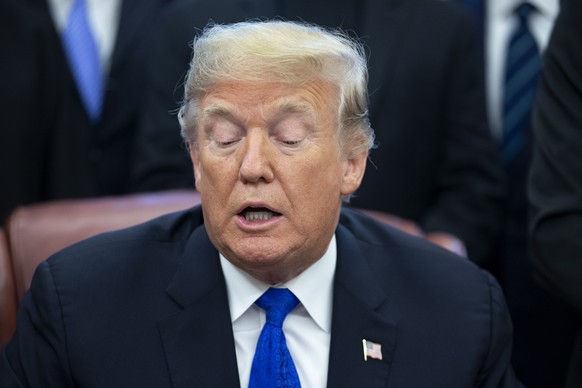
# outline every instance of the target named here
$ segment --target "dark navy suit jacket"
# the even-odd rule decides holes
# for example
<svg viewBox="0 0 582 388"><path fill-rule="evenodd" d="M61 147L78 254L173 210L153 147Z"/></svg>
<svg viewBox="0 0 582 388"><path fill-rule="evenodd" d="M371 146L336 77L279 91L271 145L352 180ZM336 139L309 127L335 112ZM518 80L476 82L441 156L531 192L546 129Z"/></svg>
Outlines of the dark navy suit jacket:
<svg viewBox="0 0 582 388"><path fill-rule="evenodd" d="M0 354L0 384L3 388L22 387L156 387L237 387L239 383L233 335L225 283L216 250L210 241L204 226L201 207L171 214L123 231L107 233L67 248L40 265L20 309L16 335ZM519 387L509 364L512 338L511 323L500 288L490 275L469 262L429 243L394 230L352 210L344 209L336 231L338 254L334 285L332 329L328 379L328 387ZM382 344L383 360L363 359L362 338Z"/></svg>
<svg viewBox="0 0 582 388"><path fill-rule="evenodd" d="M582 101L582 55L579 48L582 43L582 3L575 0L563 0L559 17L556 22L544 61L543 75L534 116L535 145L529 185L531 258L535 275L540 284L566 304L574 315L577 333L570 361L566 388L582 388L582 245L582 161L581 157L582 143L582 115L580 108Z"/></svg>

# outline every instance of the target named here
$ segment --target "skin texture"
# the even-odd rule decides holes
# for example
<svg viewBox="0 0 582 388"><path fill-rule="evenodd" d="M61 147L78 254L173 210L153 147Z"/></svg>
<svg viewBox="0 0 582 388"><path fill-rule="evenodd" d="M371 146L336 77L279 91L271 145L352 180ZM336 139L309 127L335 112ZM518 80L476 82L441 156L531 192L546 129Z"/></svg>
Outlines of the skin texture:
<svg viewBox="0 0 582 388"><path fill-rule="evenodd" d="M305 85L289 85L278 83L256 83L236 81L217 84L201 99L196 131L197 142L191 145L191 156L194 167L197 189L201 194L206 227L211 240L221 253L235 265L263 282L274 284L286 281L296 276L322 256L327 248L338 222L342 196L352 194L359 186L365 170L367 151L350 159L343 158L340 145L337 89L327 82L315 81ZM274 216L267 220L248 220L244 215L249 208L256 208Z"/></svg>

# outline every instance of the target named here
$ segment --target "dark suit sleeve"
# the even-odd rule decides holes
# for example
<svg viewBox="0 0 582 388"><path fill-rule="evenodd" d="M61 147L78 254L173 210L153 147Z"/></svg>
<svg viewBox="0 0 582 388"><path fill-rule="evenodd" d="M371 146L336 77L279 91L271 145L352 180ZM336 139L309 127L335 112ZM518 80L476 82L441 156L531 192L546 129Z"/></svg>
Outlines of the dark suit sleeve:
<svg viewBox="0 0 582 388"><path fill-rule="evenodd" d="M531 216L530 221L532 259L535 273L542 284L568 304L582 317L582 48L582 3L577 0L564 1L546 53L540 88L534 116L535 141L529 186Z"/></svg>
<svg viewBox="0 0 582 388"><path fill-rule="evenodd" d="M74 387L69 372L69 361L66 349L66 336L62 313L61 302L51 274L50 266L46 263L42 263L37 270L32 283L30 292L26 294L19 310L16 333L0 354L0 386L4 388L22 387L39 388L61 388Z"/></svg>
<svg viewBox="0 0 582 388"><path fill-rule="evenodd" d="M378 149L372 152L362 185L351 202L356 207L382 211L415 221L427 232L448 232L460 238L467 246L469 257L478 264L484 264L494 246L495 238L500 234L504 185L497 147L489 132L486 115L483 56L476 29L470 15L457 4L447 1L415 0L417 1L387 2L369 1L365 34L370 48L370 119L375 130Z"/></svg>
<svg viewBox="0 0 582 388"><path fill-rule="evenodd" d="M61 44L54 39L52 21L42 8L31 5L26 2L1 0L0 5L0 51L6 53L0 61L0 175L1 180L0 197L0 222L17 206L47 199L49 178L52 169L49 162L52 156L50 139L57 126L56 112L60 109L60 101L62 97L62 73L54 51L55 45Z"/></svg>
<svg viewBox="0 0 582 388"><path fill-rule="evenodd" d="M187 11L178 11L171 6L164 10L152 43L151 58L147 61L148 77L143 104L140 109L140 119L136 141L132 172L132 186L135 191L147 191L180 188L190 188L194 186L193 170L186 147L181 138L177 112L183 97L183 84L188 68L191 52L190 43L194 37L196 31L191 21L182 20L185 15L192 15Z"/></svg>
<svg viewBox="0 0 582 388"><path fill-rule="evenodd" d="M426 211L420 222L425 231L445 231L457 236L467 244L469 258L482 265L490 252L493 242L500 231L504 190L502 170L497 147L488 129L485 106L484 67L482 52L475 29L470 23L471 18L456 18L457 25L455 40L449 60L449 69L446 90L443 95L447 102L442 113L444 122L442 162L437 173L438 191L433 203Z"/></svg>
<svg viewBox="0 0 582 388"><path fill-rule="evenodd" d="M490 388L499 387L509 388L512 387L522 387L515 375L511 365L511 358L513 342L512 324L507 305L501 288L489 273L485 273L487 277L490 293L490 337L487 354L476 383L476 387Z"/></svg>

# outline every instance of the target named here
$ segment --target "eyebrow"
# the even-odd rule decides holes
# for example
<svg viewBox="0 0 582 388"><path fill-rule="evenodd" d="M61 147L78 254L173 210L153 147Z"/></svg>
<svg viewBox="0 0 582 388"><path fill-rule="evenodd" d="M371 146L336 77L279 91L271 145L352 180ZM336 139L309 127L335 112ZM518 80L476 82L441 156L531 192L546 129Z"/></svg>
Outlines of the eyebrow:
<svg viewBox="0 0 582 388"><path fill-rule="evenodd" d="M283 98L274 102L273 105L269 106L269 111L276 112L271 116L277 116L283 114L305 114L313 111L313 107L305 102ZM236 113L236 106L234 109L222 103L213 103L203 109L202 117L221 117L233 122L239 122L240 120Z"/></svg>
<svg viewBox="0 0 582 388"><path fill-rule="evenodd" d="M302 114L311 112L314 109L311 105L303 101L292 100L286 99L280 99L282 100L277 100L273 106L273 110L279 114L282 113L284 114L287 113L291 114L296 113Z"/></svg>
<svg viewBox="0 0 582 388"><path fill-rule="evenodd" d="M203 109L202 113L202 117L224 117L230 120L236 120L236 116L231 108L223 104L217 103L213 103Z"/></svg>

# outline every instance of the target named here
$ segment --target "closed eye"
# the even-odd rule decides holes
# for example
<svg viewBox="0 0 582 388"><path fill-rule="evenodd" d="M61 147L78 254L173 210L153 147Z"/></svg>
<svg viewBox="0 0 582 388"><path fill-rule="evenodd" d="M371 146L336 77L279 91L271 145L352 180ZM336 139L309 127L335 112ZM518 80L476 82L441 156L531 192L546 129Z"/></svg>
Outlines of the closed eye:
<svg viewBox="0 0 582 388"><path fill-rule="evenodd" d="M304 140L305 139L279 139L275 137L274 141L283 149L294 150L300 147Z"/></svg>
<svg viewBox="0 0 582 388"><path fill-rule="evenodd" d="M226 148L233 145L237 143L240 139L236 139L232 140L222 141L214 140L214 141L218 147L222 148Z"/></svg>
<svg viewBox="0 0 582 388"><path fill-rule="evenodd" d="M290 146L297 145L300 143L301 143L302 139L298 140L282 140L281 142L285 144Z"/></svg>

